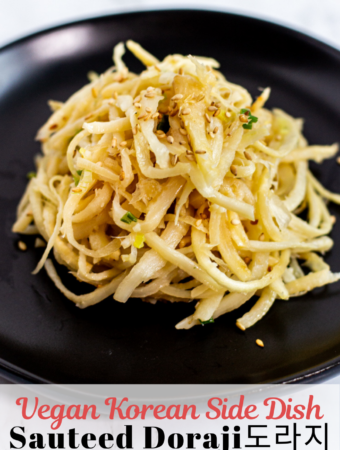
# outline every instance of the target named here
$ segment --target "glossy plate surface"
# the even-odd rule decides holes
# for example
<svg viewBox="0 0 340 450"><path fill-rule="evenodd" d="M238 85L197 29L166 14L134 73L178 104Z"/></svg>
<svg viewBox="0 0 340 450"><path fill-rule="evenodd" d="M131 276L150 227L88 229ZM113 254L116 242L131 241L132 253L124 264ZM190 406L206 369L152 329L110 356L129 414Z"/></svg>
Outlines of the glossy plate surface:
<svg viewBox="0 0 340 450"><path fill-rule="evenodd" d="M193 304L147 304L135 299L123 305L110 299L86 310L80 310L62 296L43 271L36 276L31 275L42 251L33 248L34 238L26 240L30 251L20 252L17 248L18 237L10 233L17 203L26 185L26 173L33 169L33 156L39 152L39 144L33 141L36 131L49 115L47 99L64 100L87 81L86 75L89 70L101 72L111 65L112 48L118 42L133 38L161 59L169 53L196 54L214 57L221 62L221 69L229 80L247 87L254 97L259 94L258 87L270 86L273 90L269 106L281 108L295 116L305 118L305 133L310 143L329 144L340 140L340 53L310 38L288 29L250 18L205 11L157 11L110 16L69 25L34 35L6 47L0 51L0 228L0 364L3 369L29 380L63 383L259 383L317 379L335 372L340 360L340 285L336 284L288 302L278 301L263 320L244 334L235 327L235 320L250 308L251 302L239 310L221 318L212 326L197 327L189 331L176 331L174 325L193 310ZM340 192L340 170L333 159L320 166L313 165L314 174L330 189ZM334 229L335 246L326 259L334 271L340 271L340 220ZM139 71L143 68L129 55L126 59L131 70ZM79 289L63 268L62 273L69 287ZM265 348L261 349L254 344L257 338L264 340ZM332 213L339 216L339 207L330 206Z"/></svg>

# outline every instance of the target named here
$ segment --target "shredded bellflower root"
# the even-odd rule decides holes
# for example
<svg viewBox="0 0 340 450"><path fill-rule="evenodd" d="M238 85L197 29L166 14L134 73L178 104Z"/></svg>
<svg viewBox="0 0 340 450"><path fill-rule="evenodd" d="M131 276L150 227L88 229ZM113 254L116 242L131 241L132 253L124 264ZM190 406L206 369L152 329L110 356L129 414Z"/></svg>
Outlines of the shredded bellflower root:
<svg viewBox="0 0 340 450"><path fill-rule="evenodd" d="M37 173L30 173L28 186L19 205L13 232L25 234L39 234L46 242L45 252L34 273L43 267L60 291L81 308L93 305L112 295L117 302L125 302L131 297L154 303L160 300L175 302L195 302L195 312L177 324L177 329L187 329L199 324L211 323L218 317L239 307L254 296L258 297L257 303L235 324L243 330L253 325L265 315L277 299L285 300L340 279L340 274L334 273L318 254L329 250L334 243L329 235L334 223L324 200L340 203L340 195L331 193L321 186L308 169L308 160L320 162L337 154L338 146L309 146L302 134L302 122L277 109L270 111L263 107L271 91L267 87L254 102L245 88L228 82L218 70L219 64L211 58L169 55L161 62L133 41L127 41L127 47L147 68L139 75L129 72L122 58L126 49L121 42L114 49L114 66L101 75L90 73L90 82L63 103L51 101L52 115L38 133L37 138L42 144L43 155L36 159ZM78 280L95 286L93 292L83 295L75 295L64 286L48 256L52 248L57 262L67 267ZM298 216L303 210L308 211L306 221Z"/></svg>

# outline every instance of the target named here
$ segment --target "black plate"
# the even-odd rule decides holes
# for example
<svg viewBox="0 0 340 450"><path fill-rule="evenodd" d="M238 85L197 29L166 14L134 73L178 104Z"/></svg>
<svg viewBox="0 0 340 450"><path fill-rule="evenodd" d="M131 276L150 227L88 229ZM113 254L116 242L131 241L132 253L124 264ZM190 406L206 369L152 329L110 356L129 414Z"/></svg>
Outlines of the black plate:
<svg viewBox="0 0 340 450"><path fill-rule="evenodd" d="M18 238L10 232L17 203L26 185L26 173L33 169L33 158L40 146L34 142L35 131L50 115L45 101L51 98L63 100L86 82L86 75L89 70L102 71L111 65L112 48L119 41L134 39L161 58L170 53L196 54L214 57L221 62L223 73L232 81L247 87L254 96L258 94L258 86L272 86L272 94L269 104L306 119L305 132L310 143L329 144L340 140L340 52L297 32L255 19L214 12L181 10L149 12L118 15L80 22L36 34L6 47L0 51L0 146L1 150L0 207L1 215L0 228L0 355L2 367L27 379L60 383L261 383L317 379L335 372L340 361L340 285L336 284L288 302L278 301L263 320L245 333L235 328L235 320L251 307L251 302L239 310L221 318L213 325L195 328L189 331L176 331L174 325L192 311L193 305L146 304L134 299L123 305L110 299L86 310L79 310L61 295L43 271L37 276L30 275L41 253L33 248L34 239L26 239L30 249L25 254L17 249ZM340 192L340 169L333 160L312 168L329 189ZM340 237L336 238L340 228L338 224L333 232L335 247L326 258L335 272L340 270ZM132 70L141 70L139 64L128 55L127 62ZM265 348L261 349L254 344L257 338L264 340ZM339 217L339 208L331 206L331 211Z"/></svg>

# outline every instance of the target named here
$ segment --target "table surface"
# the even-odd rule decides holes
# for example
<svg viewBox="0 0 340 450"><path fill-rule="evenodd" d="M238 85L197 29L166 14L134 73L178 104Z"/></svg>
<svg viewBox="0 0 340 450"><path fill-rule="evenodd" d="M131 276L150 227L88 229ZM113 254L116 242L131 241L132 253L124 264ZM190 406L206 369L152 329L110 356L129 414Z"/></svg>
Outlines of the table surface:
<svg viewBox="0 0 340 450"><path fill-rule="evenodd" d="M317 0L286 0L283 7L281 2L270 0L245 0L241 2L234 0L187 0L156 0L126 0L122 2L115 0L96 0L95 2L87 0L59 0L54 2L43 0L16 0L5 4L1 9L0 22L0 46L31 33L66 22L118 12L124 12L136 10L175 8L188 8L209 9L233 12L265 19L296 29L319 39L340 50L340 0L325 0L321 2ZM340 384L340 375L327 381L327 383ZM0 375L0 383L6 382Z"/></svg>

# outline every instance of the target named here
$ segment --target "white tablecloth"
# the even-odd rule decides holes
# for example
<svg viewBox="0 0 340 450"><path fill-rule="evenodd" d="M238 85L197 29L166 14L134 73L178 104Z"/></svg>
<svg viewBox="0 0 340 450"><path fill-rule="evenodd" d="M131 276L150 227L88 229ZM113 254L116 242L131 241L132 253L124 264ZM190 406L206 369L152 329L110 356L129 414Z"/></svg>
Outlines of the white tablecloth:
<svg viewBox="0 0 340 450"><path fill-rule="evenodd" d="M165 0L127 0L123 2L116 0L97 0L93 1L85 0L14 0L8 1L2 0L1 4L0 25L0 46L33 32L66 22L96 16L117 12L130 11L138 9L160 9L172 7L183 8L189 7L229 11L252 16L262 18L294 28L328 43L340 50L340 0L286 0L282 2L275 0L211 0L175 0L169 1ZM340 375L327 382L340 384Z"/></svg>

